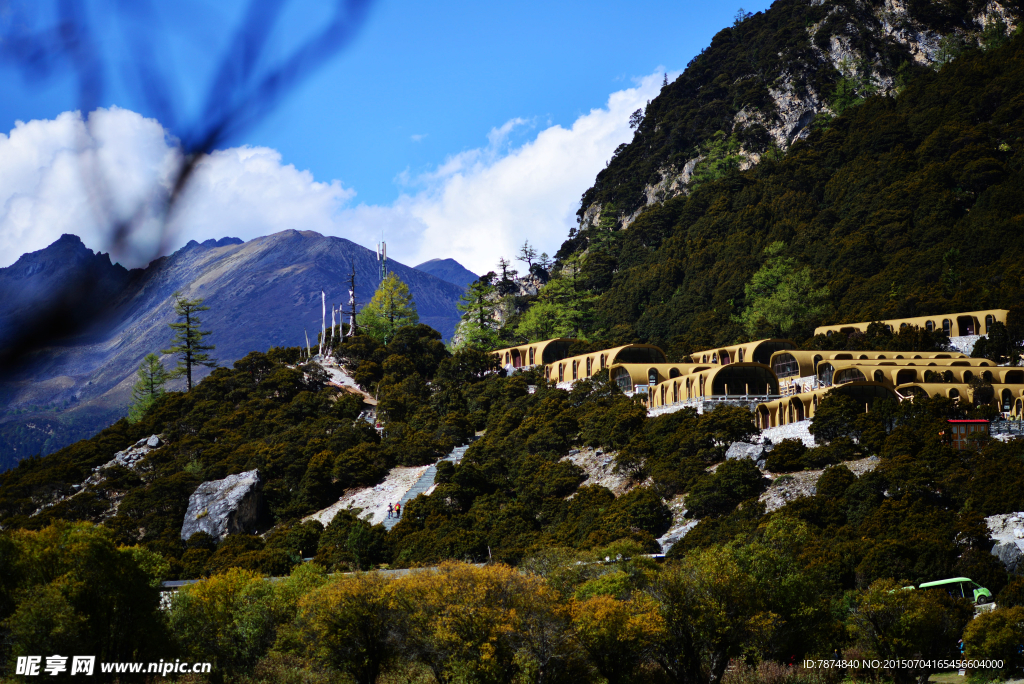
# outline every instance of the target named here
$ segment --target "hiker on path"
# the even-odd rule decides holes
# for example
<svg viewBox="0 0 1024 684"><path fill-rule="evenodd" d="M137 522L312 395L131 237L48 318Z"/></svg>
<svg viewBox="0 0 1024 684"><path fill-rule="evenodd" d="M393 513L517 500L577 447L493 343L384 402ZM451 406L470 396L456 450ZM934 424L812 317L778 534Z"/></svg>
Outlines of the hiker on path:
<svg viewBox="0 0 1024 684"><path fill-rule="evenodd" d="M395 517L400 519L401 515L401 503L399 502L395 504Z"/></svg>
<svg viewBox="0 0 1024 684"><path fill-rule="evenodd" d="M393 517L393 505L389 502L387 509L387 518L390 518L389 519Z"/></svg>

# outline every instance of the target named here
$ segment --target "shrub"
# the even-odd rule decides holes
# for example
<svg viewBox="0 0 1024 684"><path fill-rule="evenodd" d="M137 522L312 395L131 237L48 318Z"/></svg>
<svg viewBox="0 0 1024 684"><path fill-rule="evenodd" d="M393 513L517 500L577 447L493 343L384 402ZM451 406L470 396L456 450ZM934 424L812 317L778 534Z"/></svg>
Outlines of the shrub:
<svg viewBox="0 0 1024 684"><path fill-rule="evenodd" d="M691 488L686 500L688 517L701 518L712 516L719 516L729 512L740 502L756 497L766 489L768 481L751 461L743 459L725 461L720 465L715 473L700 480Z"/></svg>
<svg viewBox="0 0 1024 684"><path fill-rule="evenodd" d="M803 456L808 450L801 439L786 439L773 446L766 458L765 466L768 471L775 473L795 472L804 469Z"/></svg>
<svg viewBox="0 0 1024 684"><path fill-rule="evenodd" d="M842 498L845 494L847 490L857 479L855 475L844 465L827 467L819 477L816 486L816 494L827 499L835 499Z"/></svg>

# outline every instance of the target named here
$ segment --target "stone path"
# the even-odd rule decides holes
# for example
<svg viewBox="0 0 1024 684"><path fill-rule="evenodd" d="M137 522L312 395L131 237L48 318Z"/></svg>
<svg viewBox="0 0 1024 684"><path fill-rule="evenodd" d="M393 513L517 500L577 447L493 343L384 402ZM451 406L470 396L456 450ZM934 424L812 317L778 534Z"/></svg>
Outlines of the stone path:
<svg viewBox="0 0 1024 684"><path fill-rule="evenodd" d="M403 512L407 503L420 494L430 494L435 486L434 480L437 470L436 464L428 467L413 486L407 491L400 501ZM464 446L455 447L451 453L440 460L454 463L458 463L463 457L469 445ZM384 518L383 524L387 530L391 529L398 523L398 518Z"/></svg>

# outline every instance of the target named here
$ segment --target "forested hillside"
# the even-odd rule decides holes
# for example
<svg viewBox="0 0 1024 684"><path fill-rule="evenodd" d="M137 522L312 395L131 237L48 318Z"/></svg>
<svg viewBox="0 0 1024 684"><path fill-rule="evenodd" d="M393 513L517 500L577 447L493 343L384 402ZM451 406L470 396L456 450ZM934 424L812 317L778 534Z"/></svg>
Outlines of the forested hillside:
<svg viewBox="0 0 1024 684"><path fill-rule="evenodd" d="M966 48L940 69L904 69L898 95L853 98L839 117L818 119L806 139L794 141L787 150L774 150L746 171L724 164L688 186L687 193L648 207L624 230L606 216L573 232L558 257L578 289L590 295L591 316L580 332L609 343L644 341L685 350L772 334L806 338L816 324L1007 306L1022 300L1020 195L1024 184L1024 100L1024 37L991 41L986 49ZM592 191L632 193L635 184L646 182L642 171L613 162ZM795 316L764 315L766 300L789 288ZM646 149L669 150L669 142L649 143L640 134L620 156ZM648 108L664 108L688 77L684 75ZM727 29L715 41L722 42L733 29Z"/></svg>

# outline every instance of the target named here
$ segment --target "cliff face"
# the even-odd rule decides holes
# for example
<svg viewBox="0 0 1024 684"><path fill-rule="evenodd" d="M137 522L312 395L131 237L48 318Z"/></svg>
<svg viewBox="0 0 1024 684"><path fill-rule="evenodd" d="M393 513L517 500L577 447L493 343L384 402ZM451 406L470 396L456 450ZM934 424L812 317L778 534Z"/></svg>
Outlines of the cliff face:
<svg viewBox="0 0 1024 684"><path fill-rule="evenodd" d="M167 324L175 320L172 294L179 289L189 298L203 297L210 309L202 315L203 328L213 332L207 341L217 346L212 354L224 366L254 350L266 351L270 346L296 346L304 343L304 330L314 342L321 325L321 289L326 292L328 307L348 302L348 276L355 267L357 305L367 304L380 281L375 253L344 239L291 230L243 243L231 238L190 243L173 254L131 272L110 263L107 255L95 255L76 238L66 235L46 249L23 257L0 273L0 330L10 330L48 295L63 292L62 283L83 283L75 269L84 269L98 283L75 315L97 316L96 321L73 336L55 340L30 354L16 371L0 380L0 471L32 453L47 453L87 436L125 414L138 365L145 355L168 347L172 334ZM460 317L456 307L463 288L390 260L389 268L410 287L421 320L450 338ZM164 356L164 367L173 368L175 360Z"/></svg>
<svg viewBox="0 0 1024 684"><path fill-rule="evenodd" d="M960 45L978 44L985 28L1000 20L1008 32L1016 27L1021 9L1008 2L931 3L920 0L778 0L768 11L751 16L716 34L710 46L694 59L676 81L665 86L658 97L649 102L631 143L618 151L581 200L580 229L596 226L609 203L613 203L614 223L625 229L648 207L687 192L715 134L730 137L741 169L751 166L772 149L786 150L795 140L806 138L817 118L840 113L844 98L894 94L911 71L931 68L951 56Z"/></svg>

